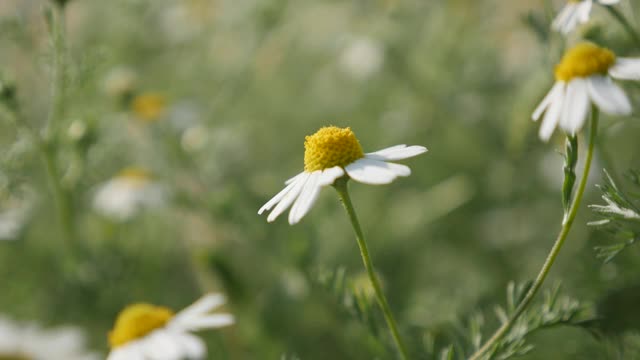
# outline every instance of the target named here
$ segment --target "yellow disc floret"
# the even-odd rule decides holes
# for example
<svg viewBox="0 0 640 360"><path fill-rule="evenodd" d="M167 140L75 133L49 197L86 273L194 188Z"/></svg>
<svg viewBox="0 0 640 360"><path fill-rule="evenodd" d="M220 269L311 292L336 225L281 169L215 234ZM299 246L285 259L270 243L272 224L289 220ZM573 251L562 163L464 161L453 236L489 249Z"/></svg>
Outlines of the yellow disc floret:
<svg viewBox="0 0 640 360"><path fill-rule="evenodd" d="M149 304L140 303L128 306L119 314L113 329L108 335L109 344L113 348L120 346L129 342L143 337L155 330L164 326L174 315L173 311L165 307L156 306Z"/></svg>
<svg viewBox="0 0 640 360"><path fill-rule="evenodd" d="M144 93L134 98L131 105L133 111L137 117L144 121L152 122L158 119L165 111L167 101L163 95L156 93Z"/></svg>
<svg viewBox="0 0 640 360"><path fill-rule="evenodd" d="M364 153L359 142L350 128L340 128L332 126L322 128L312 135L305 137L304 171L311 172L318 170L322 170L336 166L344 167L353 162L363 157Z"/></svg>
<svg viewBox="0 0 640 360"><path fill-rule="evenodd" d="M569 81L574 78L579 77L587 77L596 74L606 75L610 67L615 63L616 57L614 53L607 49L603 48L591 43L581 43L566 52L559 64L555 68L555 76L557 81Z"/></svg>
<svg viewBox="0 0 640 360"><path fill-rule="evenodd" d="M123 169L118 173L117 178L126 179L132 181L144 183L149 182L152 177L151 173L143 168L133 167L128 167Z"/></svg>

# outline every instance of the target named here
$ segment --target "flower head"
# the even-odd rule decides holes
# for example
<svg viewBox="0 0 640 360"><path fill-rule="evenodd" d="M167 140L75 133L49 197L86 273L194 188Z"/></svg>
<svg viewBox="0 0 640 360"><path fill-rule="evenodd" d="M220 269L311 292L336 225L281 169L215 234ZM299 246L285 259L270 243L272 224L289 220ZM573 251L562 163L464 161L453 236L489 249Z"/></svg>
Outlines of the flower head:
<svg viewBox="0 0 640 360"><path fill-rule="evenodd" d="M590 111L590 107L592 103L605 113L613 115L629 115L632 111L630 102L624 91L612 81L612 78L621 79L640 80L640 59L624 58L616 57L614 53L609 50L590 43L581 43L567 51L555 69L556 83L533 113L532 119L536 121L546 112L540 128L539 136L543 140L547 142L558 124L568 134L574 135L581 129Z"/></svg>
<svg viewBox="0 0 640 360"><path fill-rule="evenodd" d="M577 25L588 22L593 4L593 0L569 0L565 6L554 20L552 24L553 29L566 35L576 28ZM602 5L612 5L618 3L620 0L595 0Z"/></svg>
<svg viewBox="0 0 640 360"><path fill-rule="evenodd" d="M167 101L165 97L158 93L153 93L146 93L136 96L132 101L131 107L135 115L141 120L148 122L153 122L159 119L164 114L167 105Z"/></svg>
<svg viewBox="0 0 640 360"><path fill-rule="evenodd" d="M284 189L265 204L258 212L260 214L273 208L267 219L270 222L274 221L280 214L293 205L289 214L289 223L294 224L300 221L305 214L311 209L322 187L332 185L336 179L346 176L361 183L372 184L386 184L390 183L399 176L409 176L411 172L408 166L392 163L387 161L401 160L421 154L427 151L426 147L398 145L371 153L364 153L358 140L350 128L340 128L332 126L322 128L312 135L305 138L304 171L287 181Z"/></svg>
<svg viewBox="0 0 640 360"><path fill-rule="evenodd" d="M134 216L142 209L161 205L165 202L167 195L165 188L160 184L154 181L152 175L147 171L140 168L130 167L123 170L117 175L100 186L95 195L93 201L93 205L96 210L104 215L121 221L129 219Z"/></svg>
<svg viewBox="0 0 640 360"><path fill-rule="evenodd" d="M82 331L76 328L67 326L58 328L48 329L44 329L36 324L21 324L0 316L0 359L23 360L97 360L98 356L85 349L85 337Z"/></svg>
<svg viewBox="0 0 640 360"><path fill-rule="evenodd" d="M176 314L170 308L143 303L134 304L127 307L118 315L113 329L108 335L109 344L112 350L106 360L161 360L204 359L206 355L206 348L203 342L191 332L228 326L234 323L234 317L229 314L210 314L212 310L222 305L225 301L223 296L219 294L209 294Z"/></svg>

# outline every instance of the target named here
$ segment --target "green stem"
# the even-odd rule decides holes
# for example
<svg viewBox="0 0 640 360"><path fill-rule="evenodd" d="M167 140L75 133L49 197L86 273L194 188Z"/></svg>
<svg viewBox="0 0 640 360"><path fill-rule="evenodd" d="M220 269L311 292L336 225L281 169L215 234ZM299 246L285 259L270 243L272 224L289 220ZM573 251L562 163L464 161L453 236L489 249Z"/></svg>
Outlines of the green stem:
<svg viewBox="0 0 640 360"><path fill-rule="evenodd" d="M469 360L478 360L494 346L502 337L506 335L531 302L544 282L560 251L569 233L576 216L579 207L585 190L593 156L597 133L599 112L595 105L592 110L592 118L590 132L588 149L582 174L577 190L569 211L562 225L560 232L541 269L535 281L508 321L503 324L482 347L469 357Z"/></svg>
<svg viewBox="0 0 640 360"><path fill-rule="evenodd" d="M407 350L401 338L395 321L387 301L384 295L379 281L375 273L374 267L369 253L367 245L348 191L347 183L348 179L345 177L337 180L334 186L337 191L347 213L355 233L357 242L360 249L361 256L369 278L373 286L377 301L383 312L386 321L399 352L402 359L408 359Z"/></svg>
<svg viewBox="0 0 640 360"><path fill-rule="evenodd" d="M59 220L62 232L67 241L73 241L75 236L74 221L74 215L70 193L64 187L62 183L57 158L57 148L54 143L60 122L64 115L66 80L66 68L65 55L66 51L65 40L65 12L63 6L52 6L52 17L51 32L54 56L53 73L51 87L52 103L40 148L45 166L57 206Z"/></svg>
<svg viewBox="0 0 640 360"><path fill-rule="evenodd" d="M619 22L625 29L629 35L636 44L636 46L640 47L640 36L638 33L624 16L615 6L611 5L607 5L603 7L605 7L614 18L619 21Z"/></svg>

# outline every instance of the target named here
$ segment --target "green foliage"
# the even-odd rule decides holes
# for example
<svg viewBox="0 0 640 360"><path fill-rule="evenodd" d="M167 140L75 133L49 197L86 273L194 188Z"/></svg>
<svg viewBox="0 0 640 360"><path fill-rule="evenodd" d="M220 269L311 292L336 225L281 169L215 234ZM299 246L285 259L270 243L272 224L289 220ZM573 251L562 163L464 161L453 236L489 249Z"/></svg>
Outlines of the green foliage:
<svg viewBox="0 0 640 360"><path fill-rule="evenodd" d="M619 254L626 249L636 244L640 238L640 210L637 204L637 199L640 198L640 193L635 191L623 192L605 169L605 183L598 186L603 193L602 198L606 203L606 205L590 205L590 209L603 218L600 220L590 222L589 225L598 227L604 230L618 241L614 244L608 245L603 245L595 247L597 257L602 259L606 263L611 261ZM635 188L640 188L640 172L632 170L628 172L626 177Z"/></svg>
<svg viewBox="0 0 640 360"><path fill-rule="evenodd" d="M584 327L589 325L596 319L595 310L592 304L581 302L561 293L559 284L550 289L545 291L541 299L528 307L502 339L495 343L493 347L480 358L484 360L504 360L524 356L534 350L535 346L528 341L529 337L535 333L547 329L562 326ZM531 282L517 284L510 282L506 291L506 306L495 305L494 312L501 325L505 324L514 314L516 310L530 288ZM483 343L483 334L487 333L483 315L478 314L469 320L467 337L470 341L469 353L476 351ZM458 356L459 360L465 358Z"/></svg>

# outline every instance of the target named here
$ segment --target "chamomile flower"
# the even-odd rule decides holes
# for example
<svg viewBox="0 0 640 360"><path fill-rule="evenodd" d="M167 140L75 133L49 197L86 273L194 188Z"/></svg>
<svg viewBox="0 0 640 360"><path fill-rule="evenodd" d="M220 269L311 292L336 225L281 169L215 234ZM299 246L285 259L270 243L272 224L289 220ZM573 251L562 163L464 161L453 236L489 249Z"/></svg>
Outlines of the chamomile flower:
<svg viewBox="0 0 640 360"><path fill-rule="evenodd" d="M533 113L532 117L535 122L546 112L539 131L540 138L547 142L558 124L567 134L575 135L582 127L590 111L591 103L595 104L602 112L612 115L628 115L632 112L631 104L625 92L613 82L611 78L634 80L640 80L640 59L630 58L616 58L615 54L609 50L590 43L581 43L569 50L555 68L555 84Z"/></svg>
<svg viewBox="0 0 640 360"><path fill-rule="evenodd" d="M569 1L556 17L552 23L552 28L566 35L574 29L579 24L586 23L589 19L594 0L570 0ZM620 0L595 0L602 5L612 5L618 3Z"/></svg>
<svg viewBox="0 0 640 360"><path fill-rule="evenodd" d="M336 179L346 176L361 183L376 185L390 183L399 176L409 176L411 172L409 167L387 161L403 160L424 153L427 149L421 146L415 146L397 145L371 153L364 153L358 140L350 128L340 128L332 126L322 128L312 135L305 137L304 171L285 182L287 186L259 209L258 215L273 208L267 219L270 223L288 208L292 206L288 219L290 224L298 223L314 204L321 189L326 186L333 184Z"/></svg>
<svg viewBox="0 0 640 360"><path fill-rule="evenodd" d="M160 206L165 202L167 195L166 189L160 184L153 180L151 174L143 169L137 168L128 168L123 170L117 175L100 186L96 192L93 201L93 206L95 210L104 215L111 218L122 221L129 219L145 208Z"/></svg>
<svg viewBox="0 0 640 360"><path fill-rule="evenodd" d="M0 359L33 360L97 360L98 356L86 349L84 334L78 329L71 327L64 327L48 329L44 329L36 324L21 324L0 316Z"/></svg>
<svg viewBox="0 0 640 360"><path fill-rule="evenodd" d="M169 308L142 303L127 306L118 316L113 329L108 335L108 340L112 350L106 360L165 360L204 359L207 353L205 343L191 332L222 327L234 324L234 317L229 314L211 314L212 310L224 304L225 300L221 294L209 294L194 303L176 314Z"/></svg>
<svg viewBox="0 0 640 360"><path fill-rule="evenodd" d="M144 93L137 96L132 100L131 107L133 112L140 120L151 123L157 120L165 113L167 106L167 100L163 95L158 93L148 92L149 93Z"/></svg>

